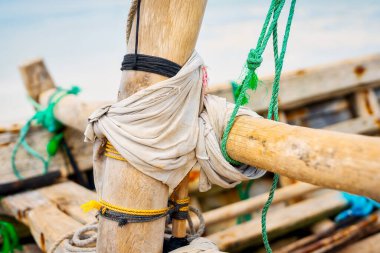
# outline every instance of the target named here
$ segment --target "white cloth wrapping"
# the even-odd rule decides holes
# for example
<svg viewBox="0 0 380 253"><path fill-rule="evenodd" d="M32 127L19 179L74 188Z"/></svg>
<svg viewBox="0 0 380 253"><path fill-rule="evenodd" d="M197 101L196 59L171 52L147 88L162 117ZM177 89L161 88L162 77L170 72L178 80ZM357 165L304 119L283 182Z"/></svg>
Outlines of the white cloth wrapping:
<svg viewBox="0 0 380 253"><path fill-rule="evenodd" d="M218 250L217 246L211 241L208 239L203 237L199 237L191 242L189 245L179 248L173 251L170 251L170 253L223 253L223 252Z"/></svg>
<svg viewBox="0 0 380 253"><path fill-rule="evenodd" d="M98 154L102 153L101 140L105 137L126 160L141 172L166 184L173 190L198 161L201 166L200 185L200 191L208 191L213 183L229 189L244 180L254 179L263 176L265 172L251 167L243 166L241 170L233 167L224 159L220 149L220 142L224 129L233 110L233 104L227 103L225 99L210 95L202 96L202 69L203 61L195 51L188 61L174 77L155 84L134 94L127 98L114 104L103 107L94 112L89 118L89 123L85 132L85 142L99 142L94 144L94 169L100 173L95 167L98 161L98 168L102 162ZM238 114L259 117L256 113L246 108L241 108Z"/></svg>

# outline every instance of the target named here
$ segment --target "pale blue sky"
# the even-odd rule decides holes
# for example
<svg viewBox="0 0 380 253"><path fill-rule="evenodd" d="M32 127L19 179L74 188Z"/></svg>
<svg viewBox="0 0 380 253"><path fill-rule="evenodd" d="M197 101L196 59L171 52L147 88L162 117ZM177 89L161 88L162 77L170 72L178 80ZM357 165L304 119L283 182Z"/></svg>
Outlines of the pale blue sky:
<svg viewBox="0 0 380 253"><path fill-rule="evenodd" d="M120 79L120 62L125 51L124 30L129 4L129 0L57 0L53 1L43 0L0 0L0 123L19 122L32 114L31 106L27 103L26 96L17 67L21 63L36 57L43 57L57 84L66 87L76 84L83 88L82 97L88 99L114 99ZM321 0L317 1L299 0L297 6L286 59L284 70L290 70L368 54L380 52L380 2L376 0ZM209 67L210 84L224 82L238 77L243 63L250 48L255 45L269 1L241 0L209 0L197 48ZM264 56L264 62L260 70L261 75L271 74L273 67L270 46Z"/></svg>

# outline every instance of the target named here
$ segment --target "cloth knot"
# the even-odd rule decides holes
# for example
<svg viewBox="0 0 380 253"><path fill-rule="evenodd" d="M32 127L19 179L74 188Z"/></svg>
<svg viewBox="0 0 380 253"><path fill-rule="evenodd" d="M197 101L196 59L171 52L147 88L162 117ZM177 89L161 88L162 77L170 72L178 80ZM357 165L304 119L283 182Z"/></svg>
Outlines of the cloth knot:
<svg viewBox="0 0 380 253"><path fill-rule="evenodd" d="M106 105L102 107L93 112L89 117L88 120L89 123L92 123L99 120L103 115L107 114L110 109L110 107L113 105Z"/></svg>
<svg viewBox="0 0 380 253"><path fill-rule="evenodd" d="M257 69L261 65L262 61L263 60L261 55L258 51L257 49L251 49L248 55L247 61L247 65L248 69L253 70L253 71Z"/></svg>

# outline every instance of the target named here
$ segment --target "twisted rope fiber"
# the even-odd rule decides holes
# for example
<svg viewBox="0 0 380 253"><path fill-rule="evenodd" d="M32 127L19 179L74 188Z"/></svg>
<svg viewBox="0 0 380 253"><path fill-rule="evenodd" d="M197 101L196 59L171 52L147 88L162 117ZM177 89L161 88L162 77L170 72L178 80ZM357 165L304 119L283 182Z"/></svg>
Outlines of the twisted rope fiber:
<svg viewBox="0 0 380 253"><path fill-rule="evenodd" d="M177 200L170 199L168 202L168 207L160 209L135 209L127 208L115 205L101 199L98 201L92 200L82 205L81 207L86 213L92 209L96 209L99 211L99 215L103 216L105 218L118 222L120 227L125 225L129 223L135 223L148 222L153 221L159 219L168 215L172 218L183 220L187 219L188 217L189 206L190 198L188 197L183 199Z"/></svg>
<svg viewBox="0 0 380 253"><path fill-rule="evenodd" d="M97 239L98 223L93 224L86 225L76 231L67 233L54 243L47 252L50 253L54 253L62 242L65 241L65 245L64 246L65 252L74 252L72 253L79 252L89 252L94 253L97 251L95 246ZM88 232L93 232L93 235L87 235Z"/></svg>
<svg viewBox="0 0 380 253"><path fill-rule="evenodd" d="M226 146L229 134L231 130L240 106L248 103L248 98L246 93L248 89L256 90L258 83L258 78L255 70L261 65L262 59L262 55L272 34L273 37L273 46L275 65L275 75L273 83L273 89L268 111L267 119L279 120L278 111L278 96L281 73L291 26L295 8L296 0L292 0L286 25L280 56L278 53L277 22L286 0L272 0L270 7L265 20L257 43L256 48L250 50L244 69L245 75L241 85L236 89L239 95L236 101L235 107L233 112L224 132L222 142L221 140L222 152L226 160L235 165L241 164L228 156ZM277 187L279 176L275 173L267 201L262 210L262 233L264 246L267 252L272 252L268 239L266 228L266 216L273 199L275 191Z"/></svg>
<svg viewBox="0 0 380 253"><path fill-rule="evenodd" d="M96 253L96 243L97 239L98 223L94 223L92 224L86 225L74 232L70 232L66 234L61 238L54 243L47 252L50 253L54 253L57 249L61 243L65 241L64 248L65 252L80 253ZM200 210L194 207L189 207L189 211L193 212L197 217L199 219L200 223L198 230L196 231L194 227L190 216L187 217L187 221L189 222L189 232L186 238L188 242L190 242L199 237L204 233L205 229L205 221L203 216ZM167 222L165 232L169 236L171 233L171 228L168 226L170 222ZM89 232L92 232L92 234L88 235Z"/></svg>
<svg viewBox="0 0 380 253"><path fill-rule="evenodd" d="M63 138L63 134L62 131L64 127L62 123L55 118L54 113L55 106L59 103L61 99L70 94L77 95L80 91L79 87L73 86L71 89L67 90L58 87L54 93L50 96L47 107L43 108L38 103L31 99L31 101L37 110L37 111L26 123L22 128L20 132L20 135L16 143L12 152L11 159L11 163L13 172L19 180L24 178L20 173L15 161L17 153L22 145L27 152L28 153L43 162L43 174L47 173L50 160L57 152L60 144ZM54 134L47 145L46 149L48 156L47 158L44 157L31 147L29 145L26 141L27 135L34 121L45 128L50 132Z"/></svg>

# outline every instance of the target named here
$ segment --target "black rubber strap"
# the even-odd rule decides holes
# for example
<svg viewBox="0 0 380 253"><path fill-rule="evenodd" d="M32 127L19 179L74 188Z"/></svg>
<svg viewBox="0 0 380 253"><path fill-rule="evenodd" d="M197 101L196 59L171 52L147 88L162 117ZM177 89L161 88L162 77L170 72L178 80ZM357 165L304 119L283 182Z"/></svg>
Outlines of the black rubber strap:
<svg viewBox="0 0 380 253"><path fill-rule="evenodd" d="M129 54L125 55L122 64L121 70L132 70L143 71L157 74L171 78L177 74L182 67L178 64L163 58L141 54L138 54L138 47L140 15L141 0L138 0L137 4L136 17L136 31L135 46L135 50L134 54Z"/></svg>

